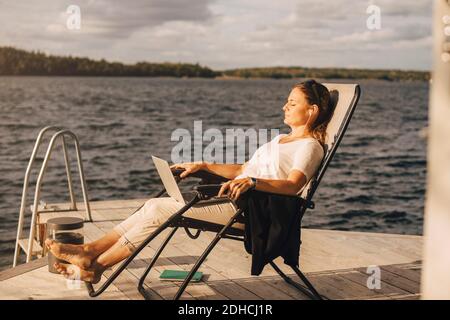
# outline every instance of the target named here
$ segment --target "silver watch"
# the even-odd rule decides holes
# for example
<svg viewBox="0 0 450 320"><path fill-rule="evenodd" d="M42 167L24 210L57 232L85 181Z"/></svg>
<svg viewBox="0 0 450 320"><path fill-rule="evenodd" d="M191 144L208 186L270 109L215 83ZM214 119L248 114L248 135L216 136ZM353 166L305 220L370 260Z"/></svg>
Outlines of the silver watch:
<svg viewBox="0 0 450 320"><path fill-rule="evenodd" d="M254 190L256 188L257 180L255 177L248 177L250 178L252 182L252 186L251 186L250 190Z"/></svg>

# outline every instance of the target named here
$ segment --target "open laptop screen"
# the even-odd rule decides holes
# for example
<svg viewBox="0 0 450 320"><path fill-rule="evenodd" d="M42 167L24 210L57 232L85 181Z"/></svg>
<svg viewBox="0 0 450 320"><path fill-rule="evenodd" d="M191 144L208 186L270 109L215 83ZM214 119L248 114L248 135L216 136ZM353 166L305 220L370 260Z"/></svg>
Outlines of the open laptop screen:
<svg viewBox="0 0 450 320"><path fill-rule="evenodd" d="M156 157L152 155L152 159L164 186L169 196L182 204L186 204L186 203L183 197L176 181L173 175L168 162L166 160Z"/></svg>

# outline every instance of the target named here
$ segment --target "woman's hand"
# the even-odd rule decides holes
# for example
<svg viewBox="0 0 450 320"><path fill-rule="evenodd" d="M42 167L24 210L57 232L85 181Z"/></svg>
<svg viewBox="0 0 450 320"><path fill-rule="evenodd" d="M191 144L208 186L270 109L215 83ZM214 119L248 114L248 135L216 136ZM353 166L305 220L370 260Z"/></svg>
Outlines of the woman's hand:
<svg viewBox="0 0 450 320"><path fill-rule="evenodd" d="M190 174L191 174L200 170L204 169L205 165L205 163L201 162L192 162L194 163L189 163L175 164L169 167L172 169L186 169L180 174L180 178L184 178Z"/></svg>
<svg viewBox="0 0 450 320"><path fill-rule="evenodd" d="M231 199L235 201L240 197L240 195L244 193L248 190L253 186L253 181L249 178L242 178L240 179L236 179L228 181L222 185L222 186L218 194L219 197L225 194Z"/></svg>

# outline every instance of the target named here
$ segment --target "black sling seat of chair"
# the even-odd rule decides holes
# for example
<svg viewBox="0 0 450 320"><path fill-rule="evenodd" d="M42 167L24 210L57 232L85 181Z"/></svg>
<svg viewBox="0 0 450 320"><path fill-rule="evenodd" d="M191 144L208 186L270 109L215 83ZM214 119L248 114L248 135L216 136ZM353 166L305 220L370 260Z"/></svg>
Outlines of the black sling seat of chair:
<svg viewBox="0 0 450 320"><path fill-rule="evenodd" d="M197 239L201 231L217 233L214 238L196 262L174 296L174 300L179 299L195 273L216 245L221 239L244 240L244 230L234 227L234 223L244 223L243 211L240 207L225 225L217 224L183 216L183 214L193 206L203 206L232 201L224 197L216 197L220 184L228 180L226 178L203 171L199 171L189 176L201 179L199 185L194 187L191 199L180 210L176 212L163 223L146 239L136 249L110 276L96 291L90 283L86 283L90 297L99 296L117 277L140 252L157 236L168 227L172 229L154 255L147 268L139 280L138 287L139 292L148 300L148 295L143 285L146 277L179 227L183 227L191 239ZM327 127L327 137L325 143L325 154L321 164L315 176L311 178L300 195L302 200L299 210L301 218L307 209L314 209L312 198L345 133L357 104L361 93L359 85L355 84L325 83L324 85L330 90L335 106L333 115ZM270 264L279 275L288 283L312 299L319 299L323 298L297 266L289 265L304 284L303 285L295 281L284 273L272 260ZM173 170L174 175L179 182L181 170ZM161 190L155 197L161 196L165 190ZM191 233L190 229L196 229L195 233Z"/></svg>

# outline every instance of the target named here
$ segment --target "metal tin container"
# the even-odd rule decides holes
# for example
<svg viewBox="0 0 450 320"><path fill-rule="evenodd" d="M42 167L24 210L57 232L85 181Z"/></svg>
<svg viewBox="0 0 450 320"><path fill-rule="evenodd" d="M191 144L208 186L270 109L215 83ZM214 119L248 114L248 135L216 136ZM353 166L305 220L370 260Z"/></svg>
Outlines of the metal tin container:
<svg viewBox="0 0 450 320"><path fill-rule="evenodd" d="M84 243L84 233L83 228L84 220L80 218L72 217L62 217L58 218L53 218L48 220L46 229L47 231L47 238L49 238L64 244L71 244L80 245ZM57 258L50 252L48 254L48 268L50 272L54 273L58 273L54 266L54 262L64 263L68 262L61 260Z"/></svg>

